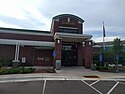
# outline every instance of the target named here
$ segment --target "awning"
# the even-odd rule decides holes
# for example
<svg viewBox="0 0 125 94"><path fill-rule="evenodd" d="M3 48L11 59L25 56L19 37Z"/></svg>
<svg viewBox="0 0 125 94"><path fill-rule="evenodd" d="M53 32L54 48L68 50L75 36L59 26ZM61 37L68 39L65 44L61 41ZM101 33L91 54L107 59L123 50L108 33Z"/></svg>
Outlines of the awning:
<svg viewBox="0 0 125 94"><path fill-rule="evenodd" d="M56 32L54 36L54 39L62 39L62 41L67 42L84 42L84 41L92 38L92 35L81 34L77 34L65 33Z"/></svg>
<svg viewBox="0 0 125 94"><path fill-rule="evenodd" d="M36 46L45 47L53 47L54 49L55 43L55 42L39 41L35 41L25 40L20 40L6 39L0 39L0 44L10 45L14 45L18 44L24 46L33 46L38 47Z"/></svg>

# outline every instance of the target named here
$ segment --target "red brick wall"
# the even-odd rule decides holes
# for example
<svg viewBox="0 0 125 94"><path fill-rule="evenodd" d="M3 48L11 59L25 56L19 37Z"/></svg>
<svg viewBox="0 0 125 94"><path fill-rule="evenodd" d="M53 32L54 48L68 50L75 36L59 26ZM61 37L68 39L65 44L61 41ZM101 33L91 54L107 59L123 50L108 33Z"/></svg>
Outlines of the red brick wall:
<svg viewBox="0 0 125 94"><path fill-rule="evenodd" d="M20 47L22 46L20 46L19 59L21 63L21 61L22 57L26 57L26 64L24 65L34 65L37 66L35 65L46 66L51 66L52 64L53 57L52 56L52 50L39 50L29 46ZM15 46L7 45L0 45L0 60L10 60L10 61L14 60L15 54ZM39 58L43 57L45 58L44 59L44 60L40 60L39 61L37 57L41 57ZM45 60L45 59L48 59L44 57L50 57L49 58L49 62L48 60Z"/></svg>
<svg viewBox="0 0 125 94"><path fill-rule="evenodd" d="M54 23L54 26L52 32L53 36L55 33L56 32L58 32L59 28L58 29L59 25L59 22L58 21L54 21L53 25Z"/></svg>
<svg viewBox="0 0 125 94"><path fill-rule="evenodd" d="M0 33L0 39L12 39L23 40L27 40L40 41L54 41L52 36L46 36L34 35L30 35L18 34L4 33Z"/></svg>
<svg viewBox="0 0 125 94"><path fill-rule="evenodd" d="M52 64L52 58L53 60L52 55L52 50L48 50L38 49L31 47L21 47L20 52L20 60L22 57L26 57L27 64L25 65L29 65L42 66L51 66Z"/></svg>
<svg viewBox="0 0 125 94"><path fill-rule="evenodd" d="M15 46L7 45L0 45L0 60L6 59L7 60L13 60L15 56Z"/></svg>
<svg viewBox="0 0 125 94"><path fill-rule="evenodd" d="M90 68L91 63L93 63L93 59L92 54L93 50L92 46L92 42L93 41L86 41L85 44L84 51L85 65L86 68ZM89 42L91 43L91 45L89 45Z"/></svg>
<svg viewBox="0 0 125 94"><path fill-rule="evenodd" d="M78 27L78 20L75 19L70 17L70 22L68 22L67 18L69 17L63 17L59 19L59 26L70 27Z"/></svg>
<svg viewBox="0 0 125 94"><path fill-rule="evenodd" d="M26 65L34 65L33 59L34 49L33 47L23 46L25 47L20 47L20 52L19 57L20 61L22 57L25 57L26 59Z"/></svg>
<svg viewBox="0 0 125 94"><path fill-rule="evenodd" d="M82 49L83 51L82 43L79 43L78 46L78 65L83 66L83 54Z"/></svg>
<svg viewBox="0 0 125 94"><path fill-rule="evenodd" d="M61 60L61 56L62 48L62 40L61 39L56 39L55 44L56 57L56 60ZM58 40L59 40L60 43L58 43Z"/></svg>
<svg viewBox="0 0 125 94"><path fill-rule="evenodd" d="M82 23L78 23L78 20L70 17L70 22L67 22L67 18L69 17L63 17L58 20L60 21L54 21L53 25L54 23L54 30L52 30L53 35L56 31L57 33L59 29L59 26L67 27L71 27L78 28L78 33L81 34L82 34L82 29L83 31L82 27Z"/></svg>
<svg viewBox="0 0 125 94"><path fill-rule="evenodd" d="M35 52L34 60L34 64L40 66L52 66L53 62L52 52L54 51L50 50L44 50L36 49Z"/></svg>

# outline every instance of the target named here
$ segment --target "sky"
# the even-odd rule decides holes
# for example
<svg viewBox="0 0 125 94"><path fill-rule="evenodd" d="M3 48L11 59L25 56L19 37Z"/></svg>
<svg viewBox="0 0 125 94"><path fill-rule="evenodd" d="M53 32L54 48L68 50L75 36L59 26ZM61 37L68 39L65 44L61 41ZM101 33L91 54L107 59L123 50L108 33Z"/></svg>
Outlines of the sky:
<svg viewBox="0 0 125 94"><path fill-rule="evenodd" d="M88 34L93 35L93 41L98 42L102 42L102 23L104 20L105 26L105 30L106 34L105 41L111 41L116 38L121 38L121 40L125 40L125 0L0 0L0 27L14 28L23 29L30 29L37 30L50 31L51 24L52 20L52 16L53 17L60 14L72 14L81 17L84 21L85 19L84 28L84 34Z"/></svg>

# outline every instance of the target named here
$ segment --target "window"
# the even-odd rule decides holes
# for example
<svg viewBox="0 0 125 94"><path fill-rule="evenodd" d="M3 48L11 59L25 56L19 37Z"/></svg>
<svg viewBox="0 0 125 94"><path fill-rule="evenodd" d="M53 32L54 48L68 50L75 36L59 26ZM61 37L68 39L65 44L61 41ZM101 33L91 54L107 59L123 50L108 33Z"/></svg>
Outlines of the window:
<svg viewBox="0 0 125 94"><path fill-rule="evenodd" d="M59 28L59 32L69 33L73 33L78 34L78 29L73 29L63 28Z"/></svg>

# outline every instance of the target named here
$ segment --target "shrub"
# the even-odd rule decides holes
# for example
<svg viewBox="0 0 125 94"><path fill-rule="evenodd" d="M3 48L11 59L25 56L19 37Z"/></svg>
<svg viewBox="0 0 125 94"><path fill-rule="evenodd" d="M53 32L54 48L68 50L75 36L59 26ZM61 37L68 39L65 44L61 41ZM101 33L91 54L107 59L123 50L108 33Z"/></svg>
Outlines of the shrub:
<svg viewBox="0 0 125 94"><path fill-rule="evenodd" d="M91 64L91 70L96 70L97 65L95 64Z"/></svg>
<svg viewBox="0 0 125 94"><path fill-rule="evenodd" d="M15 74L20 73L20 69L18 68L11 68L9 69L8 70L8 74Z"/></svg>
<svg viewBox="0 0 125 94"><path fill-rule="evenodd" d="M12 64L11 60L6 60L2 59L4 60L0 60L0 67L7 66L12 66Z"/></svg>
<svg viewBox="0 0 125 94"><path fill-rule="evenodd" d="M35 68L23 68L25 69L21 68L20 69L20 73L31 73L35 71Z"/></svg>
<svg viewBox="0 0 125 94"><path fill-rule="evenodd" d="M34 72L35 69L33 68L24 68L24 70L23 72L23 68L8 68L10 69L4 68L0 68L0 72L1 76L3 74L12 74L25 73L30 73Z"/></svg>
<svg viewBox="0 0 125 94"><path fill-rule="evenodd" d="M97 66L96 69L99 70L108 70L112 68L113 67L107 66Z"/></svg>
<svg viewBox="0 0 125 94"><path fill-rule="evenodd" d="M96 70L109 72L114 72L116 69L114 67L108 66L98 66L97 65Z"/></svg>

